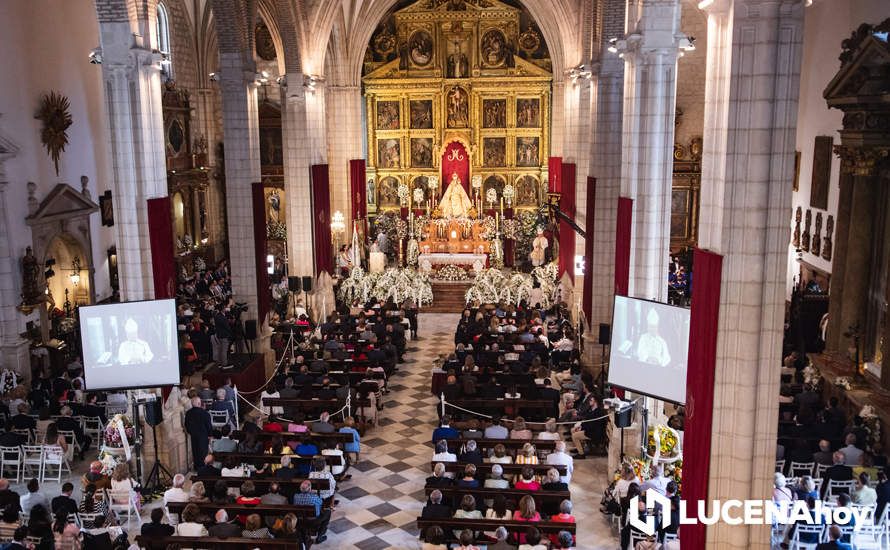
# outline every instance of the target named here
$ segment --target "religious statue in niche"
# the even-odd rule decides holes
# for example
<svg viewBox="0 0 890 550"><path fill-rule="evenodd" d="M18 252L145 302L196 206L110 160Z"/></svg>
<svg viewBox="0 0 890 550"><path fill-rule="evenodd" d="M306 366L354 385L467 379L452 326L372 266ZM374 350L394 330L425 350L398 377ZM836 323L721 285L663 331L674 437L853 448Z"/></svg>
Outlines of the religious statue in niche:
<svg viewBox="0 0 890 550"><path fill-rule="evenodd" d="M516 204L519 206L538 206L538 187L537 180L532 176L527 175L520 177L517 181L517 195Z"/></svg>
<svg viewBox="0 0 890 550"><path fill-rule="evenodd" d="M431 168L433 159L432 150L432 140L429 138L411 138L411 163L412 167Z"/></svg>
<svg viewBox="0 0 890 550"><path fill-rule="evenodd" d="M376 183L374 178L369 178L367 182L367 186L366 190L367 194L367 205L376 205Z"/></svg>
<svg viewBox="0 0 890 550"><path fill-rule="evenodd" d="M517 99L517 127L522 128L538 128L541 126L540 115L540 100L536 98L532 99Z"/></svg>
<svg viewBox="0 0 890 550"><path fill-rule="evenodd" d="M32 248L28 245L25 255L22 259L22 291L23 305L32 305L42 302L43 293L39 290L38 281L40 267L39 263L33 254Z"/></svg>
<svg viewBox="0 0 890 550"><path fill-rule="evenodd" d="M801 237L801 245L800 247L803 251L808 252L810 251L811 229L812 215L811 210L807 209L805 216L804 231Z"/></svg>
<svg viewBox="0 0 890 550"><path fill-rule="evenodd" d="M457 173L452 173L450 183L442 197L440 203L441 212L445 218L455 218L466 217L473 205L463 186Z"/></svg>
<svg viewBox="0 0 890 550"><path fill-rule="evenodd" d="M281 199L280 195L277 189L273 189L269 194L267 198L268 206L268 210L267 214L269 222L280 223Z"/></svg>
<svg viewBox="0 0 890 550"><path fill-rule="evenodd" d="M433 55L433 43L432 38L428 32L422 30L414 33L409 40L410 59L417 67L425 67L431 62Z"/></svg>
<svg viewBox="0 0 890 550"><path fill-rule="evenodd" d="M545 263L545 252L549 245L547 238L543 235L543 229L539 227L537 230L537 234L532 243L532 249L529 254L529 259L534 267L539 267Z"/></svg>
<svg viewBox="0 0 890 550"><path fill-rule="evenodd" d="M516 154L516 166L531 167L539 165L539 138L535 137L517 137Z"/></svg>
<svg viewBox="0 0 890 550"><path fill-rule="evenodd" d="M398 206L400 202L398 194L398 189L399 185L398 180L392 177L385 177L380 183L380 206Z"/></svg>
<svg viewBox="0 0 890 550"><path fill-rule="evenodd" d="M432 100L412 100L410 103L410 125L411 129L433 129Z"/></svg>
<svg viewBox="0 0 890 550"><path fill-rule="evenodd" d="M834 220L832 215L828 215L826 223L826 234L823 241L822 256L824 260L831 261L832 257L832 245L834 225Z"/></svg>
<svg viewBox="0 0 890 550"><path fill-rule="evenodd" d="M398 130L400 127L399 101L381 101L377 103L377 130Z"/></svg>
<svg viewBox="0 0 890 550"><path fill-rule="evenodd" d="M814 231L812 237L811 249L811 253L816 256L820 256L821 252L821 244L822 215L821 211L816 213Z"/></svg>
<svg viewBox="0 0 890 550"><path fill-rule="evenodd" d="M454 48L453 52L448 57L446 71L447 78L465 78L469 76L469 62L467 54L463 50L462 40L456 40L453 42Z"/></svg>
<svg viewBox="0 0 890 550"><path fill-rule="evenodd" d="M483 128L506 128L506 99L485 99L483 102Z"/></svg>
<svg viewBox="0 0 890 550"><path fill-rule="evenodd" d="M456 86L449 91L447 98L448 107L447 112L447 124L449 128L466 128L469 124L469 117L468 94L462 87Z"/></svg>
<svg viewBox="0 0 890 550"><path fill-rule="evenodd" d="M483 166L488 167L502 167L506 165L506 138L483 138Z"/></svg>
<svg viewBox="0 0 890 550"><path fill-rule="evenodd" d="M481 56L484 66L488 67L513 66L513 57L504 34L499 30L495 29L491 29L484 34L481 41Z"/></svg>
<svg viewBox="0 0 890 550"><path fill-rule="evenodd" d="M400 155L400 142L396 139L382 139L378 141L378 167L385 169L399 169L401 164Z"/></svg>
<svg viewBox="0 0 890 550"><path fill-rule="evenodd" d="M59 176L59 160L61 155L68 143L67 129L74 123L70 111L70 104L67 97L53 91L48 94L44 94L41 98L39 108L34 118L42 120L41 141L54 162L55 172Z"/></svg>
<svg viewBox="0 0 890 550"><path fill-rule="evenodd" d="M795 224L792 236L792 246L796 249L800 247L801 233L801 228L802 210L800 206L798 206L795 212Z"/></svg>

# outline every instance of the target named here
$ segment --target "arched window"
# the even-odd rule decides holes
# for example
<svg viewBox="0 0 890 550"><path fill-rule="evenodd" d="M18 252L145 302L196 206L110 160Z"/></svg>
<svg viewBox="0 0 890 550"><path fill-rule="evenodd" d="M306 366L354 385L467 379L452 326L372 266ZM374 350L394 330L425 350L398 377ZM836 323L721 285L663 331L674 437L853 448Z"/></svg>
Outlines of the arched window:
<svg viewBox="0 0 890 550"><path fill-rule="evenodd" d="M157 8L157 34L156 38L157 48L164 58L161 63L162 73L167 79L173 79L172 52L170 37L169 19L167 9L162 3L158 3Z"/></svg>

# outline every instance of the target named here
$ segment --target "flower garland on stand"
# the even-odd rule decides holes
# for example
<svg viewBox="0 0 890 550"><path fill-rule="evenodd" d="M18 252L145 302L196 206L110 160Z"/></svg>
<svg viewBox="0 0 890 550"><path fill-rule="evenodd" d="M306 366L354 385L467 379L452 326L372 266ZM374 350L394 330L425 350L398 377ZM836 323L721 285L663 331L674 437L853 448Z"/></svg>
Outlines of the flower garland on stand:
<svg viewBox="0 0 890 550"><path fill-rule="evenodd" d="M803 369L804 385L812 391L819 391L823 380L820 372L811 364L809 364Z"/></svg>
<svg viewBox="0 0 890 550"><path fill-rule="evenodd" d="M433 300L433 293L428 275L409 268L390 268L382 273L366 273L361 267L355 267L347 278L342 281L338 290L338 297L347 304L358 300L364 304L372 298L384 302L391 299L398 304L409 298L414 300L418 306L429 305Z"/></svg>
<svg viewBox="0 0 890 550"><path fill-rule="evenodd" d="M504 302L518 305L522 299L528 299L536 282L542 293L541 302L542 307L547 308L551 307L557 298L558 290L558 265L554 262L535 269L532 274L516 273L509 277L495 267L480 271L465 296L467 303L475 303L484 304L489 303Z"/></svg>
<svg viewBox="0 0 890 550"><path fill-rule="evenodd" d="M866 432L865 450L874 455L881 453L881 424L880 419L871 405L865 405L858 414L862 418L864 427Z"/></svg>
<svg viewBox="0 0 890 550"><path fill-rule="evenodd" d="M103 465L102 474L110 475L118 463L128 461L131 455L130 446L135 440L135 428L131 420L125 414L116 414L108 422L103 433L103 442L99 452L98 459Z"/></svg>

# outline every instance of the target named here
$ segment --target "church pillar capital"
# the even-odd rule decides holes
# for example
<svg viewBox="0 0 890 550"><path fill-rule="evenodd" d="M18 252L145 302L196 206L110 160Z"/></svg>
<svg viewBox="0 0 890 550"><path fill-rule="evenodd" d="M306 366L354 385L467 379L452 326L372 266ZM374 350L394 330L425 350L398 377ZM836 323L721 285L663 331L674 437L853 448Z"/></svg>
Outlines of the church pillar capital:
<svg viewBox="0 0 890 550"><path fill-rule="evenodd" d="M880 164L890 156L890 145L886 146L860 146L838 145L833 149L842 162L840 168L842 173L860 177L869 177L877 175L877 170Z"/></svg>

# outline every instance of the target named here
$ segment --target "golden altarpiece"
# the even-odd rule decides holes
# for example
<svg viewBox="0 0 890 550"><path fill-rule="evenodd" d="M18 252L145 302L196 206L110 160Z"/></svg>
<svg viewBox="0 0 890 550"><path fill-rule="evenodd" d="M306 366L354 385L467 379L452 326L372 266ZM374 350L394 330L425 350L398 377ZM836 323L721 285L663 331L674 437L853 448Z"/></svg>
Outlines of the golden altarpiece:
<svg viewBox="0 0 890 550"><path fill-rule="evenodd" d="M366 99L368 142L368 198L370 214L390 211L409 206L419 209L418 188L427 199L439 199L455 173L480 210L492 211L498 206L489 190L494 188L498 202L509 185L508 200L514 208L537 208L546 197L547 165L550 147L551 62L542 35L528 12L516 4L492 0L423 0L398 4L373 35L365 56L363 85Z"/></svg>

